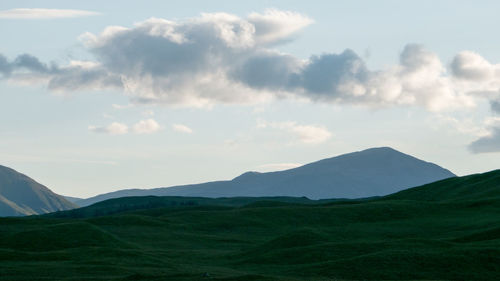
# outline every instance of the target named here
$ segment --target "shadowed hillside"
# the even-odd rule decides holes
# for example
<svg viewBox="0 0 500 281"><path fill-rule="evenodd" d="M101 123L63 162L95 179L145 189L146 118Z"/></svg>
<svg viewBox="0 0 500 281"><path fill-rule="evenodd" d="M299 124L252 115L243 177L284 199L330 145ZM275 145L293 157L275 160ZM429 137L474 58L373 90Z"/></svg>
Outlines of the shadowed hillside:
<svg viewBox="0 0 500 281"><path fill-rule="evenodd" d="M463 177L450 178L432 183L416 188L405 190L388 196L389 199L404 199L411 200L434 201L457 200L490 200L500 198L500 170L496 170L487 173L471 175Z"/></svg>
<svg viewBox="0 0 500 281"><path fill-rule="evenodd" d="M489 173L445 180L384 197L363 200L315 201L304 198L230 198L134 197L114 199L81 209L34 217L0 218L0 277L5 280L260 280L475 280L483 281L500 280L500 247L500 203L498 178L500 170Z"/></svg>
<svg viewBox="0 0 500 281"><path fill-rule="evenodd" d="M40 184L23 174L19 173L14 170L0 165L0 216L14 216L40 214L75 208L77 206L68 201L63 197L54 193L46 187Z"/></svg>

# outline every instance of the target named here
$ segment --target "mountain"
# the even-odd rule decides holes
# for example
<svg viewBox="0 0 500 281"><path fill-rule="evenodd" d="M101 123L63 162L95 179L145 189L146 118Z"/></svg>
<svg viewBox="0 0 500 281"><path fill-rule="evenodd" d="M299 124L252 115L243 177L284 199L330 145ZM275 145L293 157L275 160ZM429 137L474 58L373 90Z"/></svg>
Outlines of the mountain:
<svg viewBox="0 0 500 281"><path fill-rule="evenodd" d="M346 154L322 160L296 168L283 171L265 173L247 172L229 181L221 181L146 190L142 189L129 189L103 194L74 202L80 206L87 206L108 199L129 196L179 196L202 197L250 197L281 196L300 197L305 196L311 199L342 198L360 198L387 195L408 188L455 176L452 172L432 163L426 162L388 147L380 147Z"/></svg>
<svg viewBox="0 0 500 281"><path fill-rule="evenodd" d="M38 183L25 175L5 166L0 166L0 216L17 216L39 214L47 213L62 210L68 210L77 206L68 201L62 196L56 194L46 187Z"/></svg>

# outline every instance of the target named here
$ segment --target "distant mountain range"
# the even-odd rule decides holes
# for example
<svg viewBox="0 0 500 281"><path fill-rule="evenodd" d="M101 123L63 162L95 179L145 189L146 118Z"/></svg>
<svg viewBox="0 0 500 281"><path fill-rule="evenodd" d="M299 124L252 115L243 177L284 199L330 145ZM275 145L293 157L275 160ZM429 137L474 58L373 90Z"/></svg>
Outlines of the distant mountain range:
<svg viewBox="0 0 500 281"><path fill-rule="evenodd" d="M70 202L63 197L53 192L46 187L25 175L5 166L0 166L0 216L13 216L30 215L48 213L63 210L68 210L78 207Z"/></svg>
<svg viewBox="0 0 500 281"><path fill-rule="evenodd" d="M500 199L500 169L485 173L444 179L420 186L407 189L385 196L359 199L327 199L313 200L303 197L231 197L217 198L170 196L135 196L115 198L99 202L92 205L75 209L47 214L46 217L65 218L87 218L105 216L144 210L154 209L171 208L177 209L181 208L185 209L204 206L219 207L243 207L250 208L310 205L326 205L340 204L349 205L354 203L359 204L374 202L387 202L400 200L404 201L427 202L437 202L447 204L457 202L480 202L486 206Z"/></svg>
<svg viewBox="0 0 500 281"><path fill-rule="evenodd" d="M311 199L344 198L360 198L386 195L409 188L456 176L450 171L432 163L426 162L388 147L380 147L346 154L318 161L296 168L283 171L264 173L248 172L228 181L221 181L153 189L127 189L99 195L94 197L73 201L80 206L87 206L107 199L131 196L181 196L217 198L222 197L253 197L276 196L307 197Z"/></svg>

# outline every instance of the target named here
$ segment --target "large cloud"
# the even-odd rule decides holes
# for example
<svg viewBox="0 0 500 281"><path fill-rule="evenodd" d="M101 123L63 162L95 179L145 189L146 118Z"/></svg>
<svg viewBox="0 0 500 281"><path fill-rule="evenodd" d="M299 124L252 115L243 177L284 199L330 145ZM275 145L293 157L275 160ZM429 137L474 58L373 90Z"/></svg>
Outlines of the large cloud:
<svg viewBox="0 0 500 281"><path fill-rule="evenodd" d="M398 105L416 105L435 111L475 106L475 96L485 96L492 99L500 88L499 66L490 63L477 54L470 52L459 53L448 67L433 53L418 45L410 44L405 47L397 64L382 70L369 70L362 58L349 48L340 54L327 53L312 56L306 60L276 51L273 47L293 39L296 34L313 21L298 13L274 10L268 10L263 13L253 13L244 18L224 13L204 14L196 18L176 21L154 18L138 23L131 28L114 26L109 27L99 34L85 34L81 37L87 49L95 58L94 62L73 61L69 65L61 66L53 64L49 66L28 55L23 55L11 61L0 55L0 73L6 78L37 83L46 83L49 89L62 92L111 88L120 89L128 95L133 103L175 104L193 106L205 106L220 103L254 103L279 98L304 98L318 102L360 104L378 107ZM497 109L496 103L492 103L492 108Z"/></svg>

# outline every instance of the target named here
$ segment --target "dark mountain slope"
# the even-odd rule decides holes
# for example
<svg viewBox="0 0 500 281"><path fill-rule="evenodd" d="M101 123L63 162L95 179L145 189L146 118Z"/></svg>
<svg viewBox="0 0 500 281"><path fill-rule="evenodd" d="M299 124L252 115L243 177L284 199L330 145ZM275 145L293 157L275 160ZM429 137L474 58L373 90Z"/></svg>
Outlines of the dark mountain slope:
<svg viewBox="0 0 500 281"><path fill-rule="evenodd" d="M369 149L322 160L289 170L268 173L248 172L229 181L221 181L198 184L143 190L139 189L121 190L74 202L83 207L107 199L129 196L179 196L202 197L249 197L282 196L300 197L305 196L311 199L340 198L358 198L387 195L408 188L455 176L452 172L432 163L426 162L387 147Z"/></svg>
<svg viewBox="0 0 500 281"><path fill-rule="evenodd" d="M40 214L63 210L71 209L76 207L74 204L68 201L63 197L54 193L46 187L38 183L25 175L5 166L0 166L0 216L14 216Z"/></svg>

